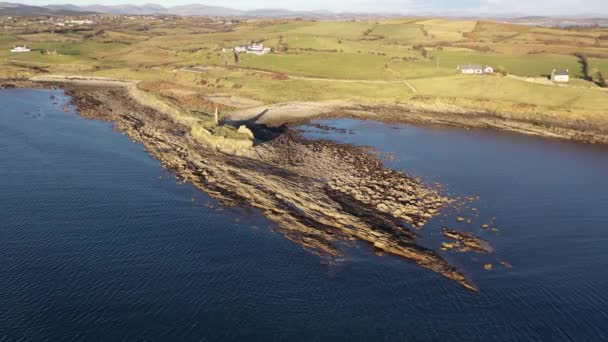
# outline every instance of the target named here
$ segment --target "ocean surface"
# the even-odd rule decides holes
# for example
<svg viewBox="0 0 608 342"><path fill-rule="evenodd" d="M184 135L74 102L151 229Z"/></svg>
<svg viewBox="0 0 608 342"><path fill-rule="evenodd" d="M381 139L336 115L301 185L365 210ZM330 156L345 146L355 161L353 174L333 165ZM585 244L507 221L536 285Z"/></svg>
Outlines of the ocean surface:
<svg viewBox="0 0 608 342"><path fill-rule="evenodd" d="M281 340L304 341L322 340L497 341L534 340L565 341L608 341L608 148L480 130L426 128L342 119L317 122L340 130L300 127L306 136L374 147L387 155L386 165L443 186L445 193L455 197L480 197L462 208L447 210L420 231L422 243L434 248L441 241L440 228L445 225L470 231L491 242L497 253L486 255L441 251L442 256L465 272L481 290L475 294L444 278L395 256L378 256L366 243L345 248L345 255L333 264L316 257L272 230L273 224L251 208L222 208L212 198L173 177L139 145L113 129L109 123L80 118L68 104L68 99L61 91L35 90L2 90L0 98L0 341L58 341ZM454 221L456 214L471 219L471 223ZM489 221L497 231L480 228ZM487 263L494 264L490 272L482 267ZM509 262L513 268L501 266L499 262Z"/></svg>

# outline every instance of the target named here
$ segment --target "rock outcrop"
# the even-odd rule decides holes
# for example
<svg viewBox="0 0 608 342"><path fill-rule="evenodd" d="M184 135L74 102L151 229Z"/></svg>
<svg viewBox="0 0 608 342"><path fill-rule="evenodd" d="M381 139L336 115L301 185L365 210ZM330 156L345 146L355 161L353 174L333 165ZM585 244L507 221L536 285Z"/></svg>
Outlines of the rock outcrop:
<svg viewBox="0 0 608 342"><path fill-rule="evenodd" d="M485 241L466 232L460 232L456 230L445 227L442 230L443 235L447 237L455 240L459 242L456 246L462 246L461 251L467 251L471 250L479 252L488 253L493 253L494 249ZM452 244L453 247L457 244ZM445 244L444 247L448 247Z"/></svg>
<svg viewBox="0 0 608 342"><path fill-rule="evenodd" d="M231 147L224 141L217 143L210 131L199 125L189 126L182 121L175 121L172 116L146 106L132 99L124 88L96 88L92 90L80 87L66 87L82 116L113 121L116 128L142 144L172 172L218 199L223 205L236 205L247 204L259 209L267 217L277 223L279 231L286 237L312 252L325 257L341 255L340 242L355 239L366 241L379 250L401 256L425 268L438 273L473 291L477 287L461 272L432 250L416 244L417 235L411 228L422 226L450 201L436 190L425 185L419 180L385 168L380 160L364 149L325 141L310 141L289 130L252 148L250 138Z"/></svg>
<svg viewBox="0 0 608 342"><path fill-rule="evenodd" d="M240 128L235 132L236 137L234 138L215 133L205 128L202 123L198 122L192 125L191 132L192 137L196 139L200 142L218 150L230 154L241 155L247 153L253 146L253 134L248 130L246 131Z"/></svg>

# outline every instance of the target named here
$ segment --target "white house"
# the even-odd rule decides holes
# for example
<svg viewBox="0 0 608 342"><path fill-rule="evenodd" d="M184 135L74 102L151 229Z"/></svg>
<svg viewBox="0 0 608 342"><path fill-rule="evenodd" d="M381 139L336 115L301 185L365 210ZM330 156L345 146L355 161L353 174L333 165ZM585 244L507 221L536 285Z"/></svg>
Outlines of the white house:
<svg viewBox="0 0 608 342"><path fill-rule="evenodd" d="M231 50L237 53L244 53L260 55L264 55L269 53L273 50L270 48L264 47L264 45L262 44L250 44L252 45L244 46L236 46Z"/></svg>
<svg viewBox="0 0 608 342"><path fill-rule="evenodd" d="M567 69L554 69L551 73L551 81L558 83L568 83L569 81L569 70Z"/></svg>
<svg viewBox="0 0 608 342"><path fill-rule="evenodd" d="M90 25L95 23L91 20L87 19L83 20L69 20L66 22L70 24L81 25Z"/></svg>
<svg viewBox="0 0 608 342"><path fill-rule="evenodd" d="M253 44L247 47L247 53L251 54L262 55L267 54L271 52L271 48L265 48L263 44Z"/></svg>
<svg viewBox="0 0 608 342"><path fill-rule="evenodd" d="M458 65L457 68L461 73L466 74L477 74L490 73L494 73L494 69L490 66L486 65L485 66L481 65L471 64L466 64L462 65Z"/></svg>
<svg viewBox="0 0 608 342"><path fill-rule="evenodd" d="M18 53L29 52L32 50L25 45L21 46L16 45L9 51L13 53Z"/></svg>
<svg viewBox="0 0 608 342"><path fill-rule="evenodd" d="M463 65L458 65L456 70L460 70L461 73L466 74L482 74L483 72L483 66L479 65L467 64Z"/></svg>

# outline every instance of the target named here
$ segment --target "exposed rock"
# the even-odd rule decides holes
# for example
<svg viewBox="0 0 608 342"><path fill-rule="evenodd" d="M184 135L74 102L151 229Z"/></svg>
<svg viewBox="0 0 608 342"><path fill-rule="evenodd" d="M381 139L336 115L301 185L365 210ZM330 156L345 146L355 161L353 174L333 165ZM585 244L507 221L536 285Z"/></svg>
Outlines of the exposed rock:
<svg viewBox="0 0 608 342"><path fill-rule="evenodd" d="M434 251L416 244L417 235L408 228L420 228L451 200L440 195L438 191L423 184L421 180L409 177L401 172L386 169L380 160L365 149L323 141L308 140L291 131L283 132L267 142L252 147L249 139L241 140L248 145L232 147L224 140L218 139L202 125L188 125L193 120L182 116L174 120L171 113L160 112L131 99L128 93L119 88L99 88L65 87L83 116L114 121L117 129L129 135L132 139L141 143L170 170L216 198L224 205L248 204L258 209L267 217L277 223L279 233L310 251L323 256L341 255L340 243L354 238L368 242L380 250L406 258L422 267L438 273L471 290L477 289L473 283Z"/></svg>
<svg viewBox="0 0 608 342"><path fill-rule="evenodd" d="M248 128L244 125L239 126L239 127L237 131L238 134L242 134L247 136L249 139L253 141L255 138L253 132Z"/></svg>
<svg viewBox="0 0 608 342"><path fill-rule="evenodd" d="M383 211L387 211L388 210L388 206L383 203L379 203L377 206L378 209Z"/></svg>
<svg viewBox="0 0 608 342"><path fill-rule="evenodd" d="M503 267L508 268L512 268L512 266L509 262L505 261L501 261L500 263Z"/></svg>
<svg viewBox="0 0 608 342"><path fill-rule="evenodd" d="M444 236L445 236L461 242L461 243L465 248L481 252L488 253L493 253L494 249L486 242L477 237L476 237L469 233L461 232L445 227L441 229Z"/></svg>
<svg viewBox="0 0 608 342"><path fill-rule="evenodd" d="M442 250L450 250L457 247L460 247L460 244L458 243L454 243L442 242Z"/></svg>
<svg viewBox="0 0 608 342"><path fill-rule="evenodd" d="M389 247L384 243L379 241L375 241L373 245L374 247L382 250L385 250Z"/></svg>
<svg viewBox="0 0 608 342"><path fill-rule="evenodd" d="M191 135L196 139L203 143L207 144L223 152L231 154L241 155L247 152L251 148L253 147L253 135L250 130L251 138L245 133L248 139L236 139L214 134L208 130L199 123L192 124Z"/></svg>

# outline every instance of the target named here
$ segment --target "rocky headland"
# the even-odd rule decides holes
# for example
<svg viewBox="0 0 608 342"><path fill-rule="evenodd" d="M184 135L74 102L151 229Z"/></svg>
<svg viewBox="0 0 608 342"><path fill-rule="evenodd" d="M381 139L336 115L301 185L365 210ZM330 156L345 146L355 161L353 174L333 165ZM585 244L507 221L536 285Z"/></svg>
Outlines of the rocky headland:
<svg viewBox="0 0 608 342"><path fill-rule="evenodd" d="M452 266L437 252L419 245L417 231L452 201L436 189L426 185L420 180L385 167L380 159L367 149L325 141L309 140L287 127L270 127L259 124L249 124L246 130L241 127L238 134L249 136L252 130L256 137L255 144L244 138L245 144L234 151L219 147L215 142L204 137L212 131L196 132L200 118L164 111L165 107L146 102L125 84L86 84L69 82L59 84L71 98L81 115L88 118L112 121L117 129L145 146L147 150L177 176L213 196L224 205L247 205L256 208L277 224L277 231L306 249L323 257L341 256L340 242L357 240L368 242L378 250L406 258L424 268L436 272L470 290L476 291L477 287L463 272Z"/></svg>

